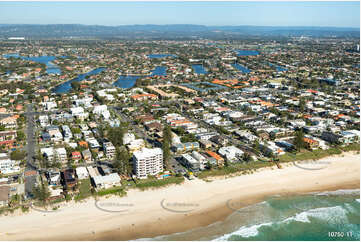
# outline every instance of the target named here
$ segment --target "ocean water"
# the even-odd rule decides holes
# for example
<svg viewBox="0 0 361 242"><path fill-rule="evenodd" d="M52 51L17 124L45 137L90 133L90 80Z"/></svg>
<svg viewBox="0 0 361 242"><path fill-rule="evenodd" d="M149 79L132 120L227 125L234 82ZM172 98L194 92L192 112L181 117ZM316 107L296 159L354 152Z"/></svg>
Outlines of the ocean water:
<svg viewBox="0 0 361 242"><path fill-rule="evenodd" d="M263 241L267 240L274 241L316 241L341 240L360 241L360 190L338 190L340 191L316 193L294 196L276 196L270 197L263 202L237 209L231 204L241 204L241 201L228 202L226 206L234 212L228 218L223 221L212 224L208 226L176 234L160 236L152 239L155 240L202 240L225 241Z"/></svg>

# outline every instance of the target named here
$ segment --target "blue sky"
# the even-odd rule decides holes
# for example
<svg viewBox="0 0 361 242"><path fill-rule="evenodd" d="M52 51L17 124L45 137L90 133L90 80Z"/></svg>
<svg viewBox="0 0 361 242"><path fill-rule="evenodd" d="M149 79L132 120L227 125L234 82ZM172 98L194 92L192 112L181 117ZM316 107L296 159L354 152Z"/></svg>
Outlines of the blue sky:
<svg viewBox="0 0 361 242"><path fill-rule="evenodd" d="M247 25L270 26L324 26L347 27L360 27L360 2L355 2L0 2L0 24L67 24L110 25L108 26L139 24L190 24L213 25Z"/></svg>

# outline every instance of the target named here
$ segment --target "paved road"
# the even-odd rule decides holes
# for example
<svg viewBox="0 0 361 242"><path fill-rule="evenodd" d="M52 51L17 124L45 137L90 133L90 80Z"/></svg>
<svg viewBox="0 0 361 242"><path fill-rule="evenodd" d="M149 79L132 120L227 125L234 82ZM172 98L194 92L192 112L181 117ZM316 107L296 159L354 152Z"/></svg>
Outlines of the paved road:
<svg viewBox="0 0 361 242"><path fill-rule="evenodd" d="M29 171L36 170L36 169L37 168L32 165L35 154L35 146L36 144L35 139L34 118L34 114L32 110L33 108L32 104L28 104L27 107L27 111L25 114L27 122L27 127L26 131L27 139L26 149L27 155L27 162L26 166L25 171ZM28 196L32 191L32 190L36 183L36 176L29 176L25 178L25 185L26 195Z"/></svg>

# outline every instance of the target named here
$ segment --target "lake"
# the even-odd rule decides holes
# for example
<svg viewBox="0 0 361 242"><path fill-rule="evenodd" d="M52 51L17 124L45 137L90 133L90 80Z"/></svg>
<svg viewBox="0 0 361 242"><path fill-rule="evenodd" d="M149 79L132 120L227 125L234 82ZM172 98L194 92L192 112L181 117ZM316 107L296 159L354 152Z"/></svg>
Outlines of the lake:
<svg viewBox="0 0 361 242"><path fill-rule="evenodd" d="M176 55L170 54L151 54L146 56L149 57L147 58L154 59L158 58L173 57L177 57Z"/></svg>
<svg viewBox="0 0 361 242"><path fill-rule="evenodd" d="M23 60L26 60L35 62L45 64L47 68L46 67L46 72L49 74L61 74L61 70L56 65L51 62L57 59L56 58L55 56L45 56L31 57L19 56L21 55L14 53L16 54L5 54L4 57L7 58L13 57L15 58L19 58Z"/></svg>
<svg viewBox="0 0 361 242"><path fill-rule="evenodd" d="M167 75L166 70L167 72L167 67L162 66L158 66L153 70L151 75L140 76L121 75L117 81L113 83L114 86L122 88L130 88L134 86L136 82L137 79L142 77L157 76L165 76Z"/></svg>
<svg viewBox="0 0 361 242"><path fill-rule="evenodd" d="M82 74L79 75L75 78L65 82L55 87L52 91L52 92L57 93L66 93L70 91L72 89L71 84L73 82L78 82L84 80L86 77L98 74L106 69L107 68L101 67L99 68L97 68L89 72Z"/></svg>
<svg viewBox="0 0 361 242"><path fill-rule="evenodd" d="M253 56L261 54L258 52L259 51L254 50L236 50L238 56Z"/></svg>
<svg viewBox="0 0 361 242"><path fill-rule="evenodd" d="M281 72L289 70L285 68L271 63L269 63L269 66L274 67L275 67L278 72Z"/></svg>
<svg viewBox="0 0 361 242"><path fill-rule="evenodd" d="M251 71L247 68L237 63L235 64L231 64L233 67L243 72L244 73L250 73Z"/></svg>
<svg viewBox="0 0 361 242"><path fill-rule="evenodd" d="M198 74L205 74L208 72L204 69L203 65L199 64L193 64L192 67L195 73Z"/></svg>

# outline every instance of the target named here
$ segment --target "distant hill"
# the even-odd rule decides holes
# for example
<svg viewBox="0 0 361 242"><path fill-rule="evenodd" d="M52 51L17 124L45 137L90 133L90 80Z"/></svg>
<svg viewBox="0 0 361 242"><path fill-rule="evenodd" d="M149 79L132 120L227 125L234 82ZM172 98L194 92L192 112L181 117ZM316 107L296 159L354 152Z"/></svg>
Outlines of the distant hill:
<svg viewBox="0 0 361 242"><path fill-rule="evenodd" d="M278 27L256 26L211 26L183 24L169 25L135 25L113 26L88 25L70 24L39 25L27 24L0 24L0 38L17 37L19 36L29 38L53 38L88 37L111 38L221 38L225 37L232 38L236 38L248 36L299 36L322 37L330 36L337 37L346 37L359 38L361 29L357 28L316 27Z"/></svg>

